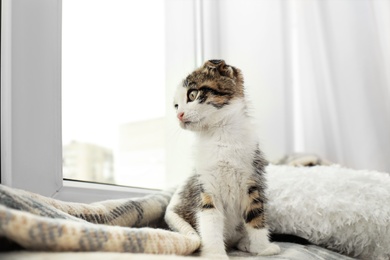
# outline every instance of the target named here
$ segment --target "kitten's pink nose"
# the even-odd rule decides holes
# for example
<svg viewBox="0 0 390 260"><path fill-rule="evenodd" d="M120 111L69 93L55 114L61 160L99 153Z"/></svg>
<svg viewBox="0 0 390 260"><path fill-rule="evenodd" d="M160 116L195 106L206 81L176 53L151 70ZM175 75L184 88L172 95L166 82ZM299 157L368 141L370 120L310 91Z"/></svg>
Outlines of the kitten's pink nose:
<svg viewBox="0 0 390 260"><path fill-rule="evenodd" d="M177 114L177 118L181 121L183 121L184 113L185 112L181 112Z"/></svg>

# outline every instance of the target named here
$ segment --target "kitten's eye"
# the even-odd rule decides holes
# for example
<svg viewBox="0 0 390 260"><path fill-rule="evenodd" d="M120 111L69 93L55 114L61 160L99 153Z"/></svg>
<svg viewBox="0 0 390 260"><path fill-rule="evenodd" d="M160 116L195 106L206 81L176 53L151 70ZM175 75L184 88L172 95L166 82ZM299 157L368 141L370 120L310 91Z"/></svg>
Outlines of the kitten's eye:
<svg viewBox="0 0 390 260"><path fill-rule="evenodd" d="M176 104L174 105L175 109L178 109L178 104Z"/></svg>
<svg viewBox="0 0 390 260"><path fill-rule="evenodd" d="M188 97L189 101L194 101L196 98L198 94L198 90L190 90L188 93Z"/></svg>

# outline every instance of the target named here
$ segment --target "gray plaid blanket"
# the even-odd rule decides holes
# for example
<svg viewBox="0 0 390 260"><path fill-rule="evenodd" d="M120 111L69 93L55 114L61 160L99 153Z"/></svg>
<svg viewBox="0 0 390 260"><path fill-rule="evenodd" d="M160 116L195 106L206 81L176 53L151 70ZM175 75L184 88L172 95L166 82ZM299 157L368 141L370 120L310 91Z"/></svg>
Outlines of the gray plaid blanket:
<svg viewBox="0 0 390 260"><path fill-rule="evenodd" d="M13 189L0 184L0 236L14 242L27 249L55 251L103 251L163 254L180 254L185 255L193 252L200 246L200 241L166 230L155 228L161 221L167 205L172 194L166 190L143 198L111 200L91 204L73 203L60 201L21 190Z"/></svg>

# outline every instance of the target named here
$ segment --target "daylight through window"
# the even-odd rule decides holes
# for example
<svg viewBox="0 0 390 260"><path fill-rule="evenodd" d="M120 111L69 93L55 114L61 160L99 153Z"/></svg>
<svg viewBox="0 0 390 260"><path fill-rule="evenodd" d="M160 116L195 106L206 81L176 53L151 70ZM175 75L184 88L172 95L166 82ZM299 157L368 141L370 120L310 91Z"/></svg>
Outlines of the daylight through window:
<svg viewBox="0 0 390 260"><path fill-rule="evenodd" d="M165 117L164 22L164 1L152 0L133 1L123 0L63 0L62 41L62 118L63 148L63 178L149 188L163 188L165 179L165 151L164 128Z"/></svg>

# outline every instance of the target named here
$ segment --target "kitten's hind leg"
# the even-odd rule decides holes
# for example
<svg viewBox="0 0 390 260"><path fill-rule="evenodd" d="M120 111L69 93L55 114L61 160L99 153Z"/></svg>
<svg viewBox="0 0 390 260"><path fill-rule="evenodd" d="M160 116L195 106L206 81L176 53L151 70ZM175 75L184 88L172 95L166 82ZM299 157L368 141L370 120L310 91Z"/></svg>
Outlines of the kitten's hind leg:
<svg viewBox="0 0 390 260"><path fill-rule="evenodd" d="M244 214L244 218L245 224L246 234L237 245L238 249L260 255L272 255L280 253L280 247L274 243L271 243L269 240L267 227L265 225L265 220L264 205L262 197L260 191L257 187L250 187L248 191L249 196L250 200L249 204Z"/></svg>

